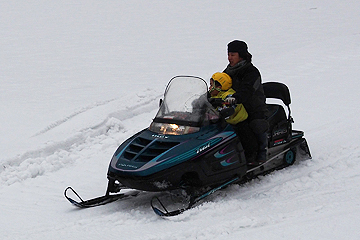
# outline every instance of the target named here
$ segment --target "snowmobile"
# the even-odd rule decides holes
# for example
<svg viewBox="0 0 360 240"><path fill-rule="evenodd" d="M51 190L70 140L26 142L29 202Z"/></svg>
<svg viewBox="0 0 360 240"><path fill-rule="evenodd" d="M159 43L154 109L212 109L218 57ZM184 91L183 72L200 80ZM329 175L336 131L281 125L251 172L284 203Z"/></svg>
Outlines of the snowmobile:
<svg viewBox="0 0 360 240"><path fill-rule="evenodd" d="M280 99L283 104L267 104L268 112L267 119L269 123L267 161L259 166L251 166L247 164L243 148L231 125L227 124L224 119L208 100L207 96L208 86L202 78L193 76L176 76L170 80L165 90L164 97L160 99L159 110L149 127L139 132L122 143L115 152L110 162L107 175L108 185L105 195L100 197L84 201L72 187L65 188L64 196L73 204L82 208L97 206L121 199L135 197L144 192L160 192L160 197L156 196L152 198L151 205L155 213L161 216L173 216L183 212L215 192L231 184L244 182L269 172L289 166L302 159L311 159L311 154L303 131L292 129L293 120L290 109L291 98L289 90L286 85L278 82L271 82L263 83L264 92L267 98ZM172 196L181 196L181 205L170 209L163 199L169 199L161 196L163 192ZM78 197L79 202L69 196L69 192ZM286 112L284 106L288 107ZM170 197L171 202L174 197Z"/></svg>

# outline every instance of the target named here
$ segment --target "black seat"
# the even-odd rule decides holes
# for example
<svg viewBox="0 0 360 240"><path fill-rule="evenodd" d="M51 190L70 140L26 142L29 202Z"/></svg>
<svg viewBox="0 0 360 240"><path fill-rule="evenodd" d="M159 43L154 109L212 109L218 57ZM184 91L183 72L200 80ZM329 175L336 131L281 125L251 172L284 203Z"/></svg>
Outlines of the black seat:
<svg viewBox="0 0 360 240"><path fill-rule="evenodd" d="M277 104L267 104L268 113L266 117L269 123L269 129L268 133L269 141L269 147L277 145L288 141L291 136L292 126L292 119L291 115L290 106L291 101L290 94L288 87L284 84L276 82L267 82L263 83L263 87L266 98L271 98L280 99L287 107L289 113L287 117L285 111L281 105Z"/></svg>
<svg viewBox="0 0 360 240"><path fill-rule="evenodd" d="M282 121L287 120L287 117L283 107L277 104L267 104L267 108L268 112L267 111L266 119L268 120L270 128L271 129L277 124Z"/></svg>
<svg viewBox="0 0 360 240"><path fill-rule="evenodd" d="M272 98L281 99L286 106L289 106L291 103L290 93L288 88L285 84L277 82L265 82L267 83L263 83L264 95L265 93L266 98Z"/></svg>

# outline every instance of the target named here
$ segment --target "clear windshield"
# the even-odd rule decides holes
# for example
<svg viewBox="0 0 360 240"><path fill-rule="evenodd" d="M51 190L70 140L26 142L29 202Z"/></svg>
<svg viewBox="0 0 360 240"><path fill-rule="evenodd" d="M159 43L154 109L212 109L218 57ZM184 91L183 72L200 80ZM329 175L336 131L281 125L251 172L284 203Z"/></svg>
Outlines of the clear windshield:
<svg viewBox="0 0 360 240"><path fill-rule="evenodd" d="M202 125L207 124L211 121L216 121L219 117L216 111L207 100L207 83L202 79L197 77L187 76L174 77L169 83L164 94L164 99L156 116L150 128L150 130L160 133L167 134L177 134L175 135L197 132Z"/></svg>

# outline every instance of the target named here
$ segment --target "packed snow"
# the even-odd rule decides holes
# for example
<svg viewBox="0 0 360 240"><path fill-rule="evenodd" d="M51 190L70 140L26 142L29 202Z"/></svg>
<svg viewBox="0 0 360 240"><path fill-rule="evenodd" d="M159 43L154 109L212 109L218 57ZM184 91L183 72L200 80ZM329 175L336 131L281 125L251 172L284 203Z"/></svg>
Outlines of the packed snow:
<svg viewBox="0 0 360 240"><path fill-rule="evenodd" d="M360 21L360 2L348 0L238 1L101 1L4 1L0 2L0 77L1 81L0 96L0 152L0 239L251 239L360 239L360 158L359 111ZM285 83L290 88L292 100L291 106L295 129L304 130L313 158L242 185L235 185L221 191L199 206L178 216L164 219L154 214L149 203L153 194L146 194L132 200L125 200L90 209L80 210L71 205L63 196L64 189L71 185L86 199L103 195L107 185L106 173L111 156L121 142L142 129L148 127L157 110L159 101L169 79L176 75L194 75L207 79L215 72L223 70L228 63L226 44L235 39L247 41L254 63L260 70L264 81L277 81Z"/></svg>

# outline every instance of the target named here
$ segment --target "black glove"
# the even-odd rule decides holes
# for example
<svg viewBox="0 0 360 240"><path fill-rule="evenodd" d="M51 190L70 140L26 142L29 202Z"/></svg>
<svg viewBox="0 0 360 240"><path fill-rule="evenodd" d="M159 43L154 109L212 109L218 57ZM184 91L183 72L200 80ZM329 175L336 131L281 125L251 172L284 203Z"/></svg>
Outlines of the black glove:
<svg viewBox="0 0 360 240"><path fill-rule="evenodd" d="M225 108L223 109L219 112L221 117L225 119L229 118L229 117L235 113L235 109L232 107L227 107L229 108Z"/></svg>
<svg viewBox="0 0 360 240"><path fill-rule="evenodd" d="M208 98L209 103L215 108L220 107L223 105L224 101L220 98Z"/></svg>

